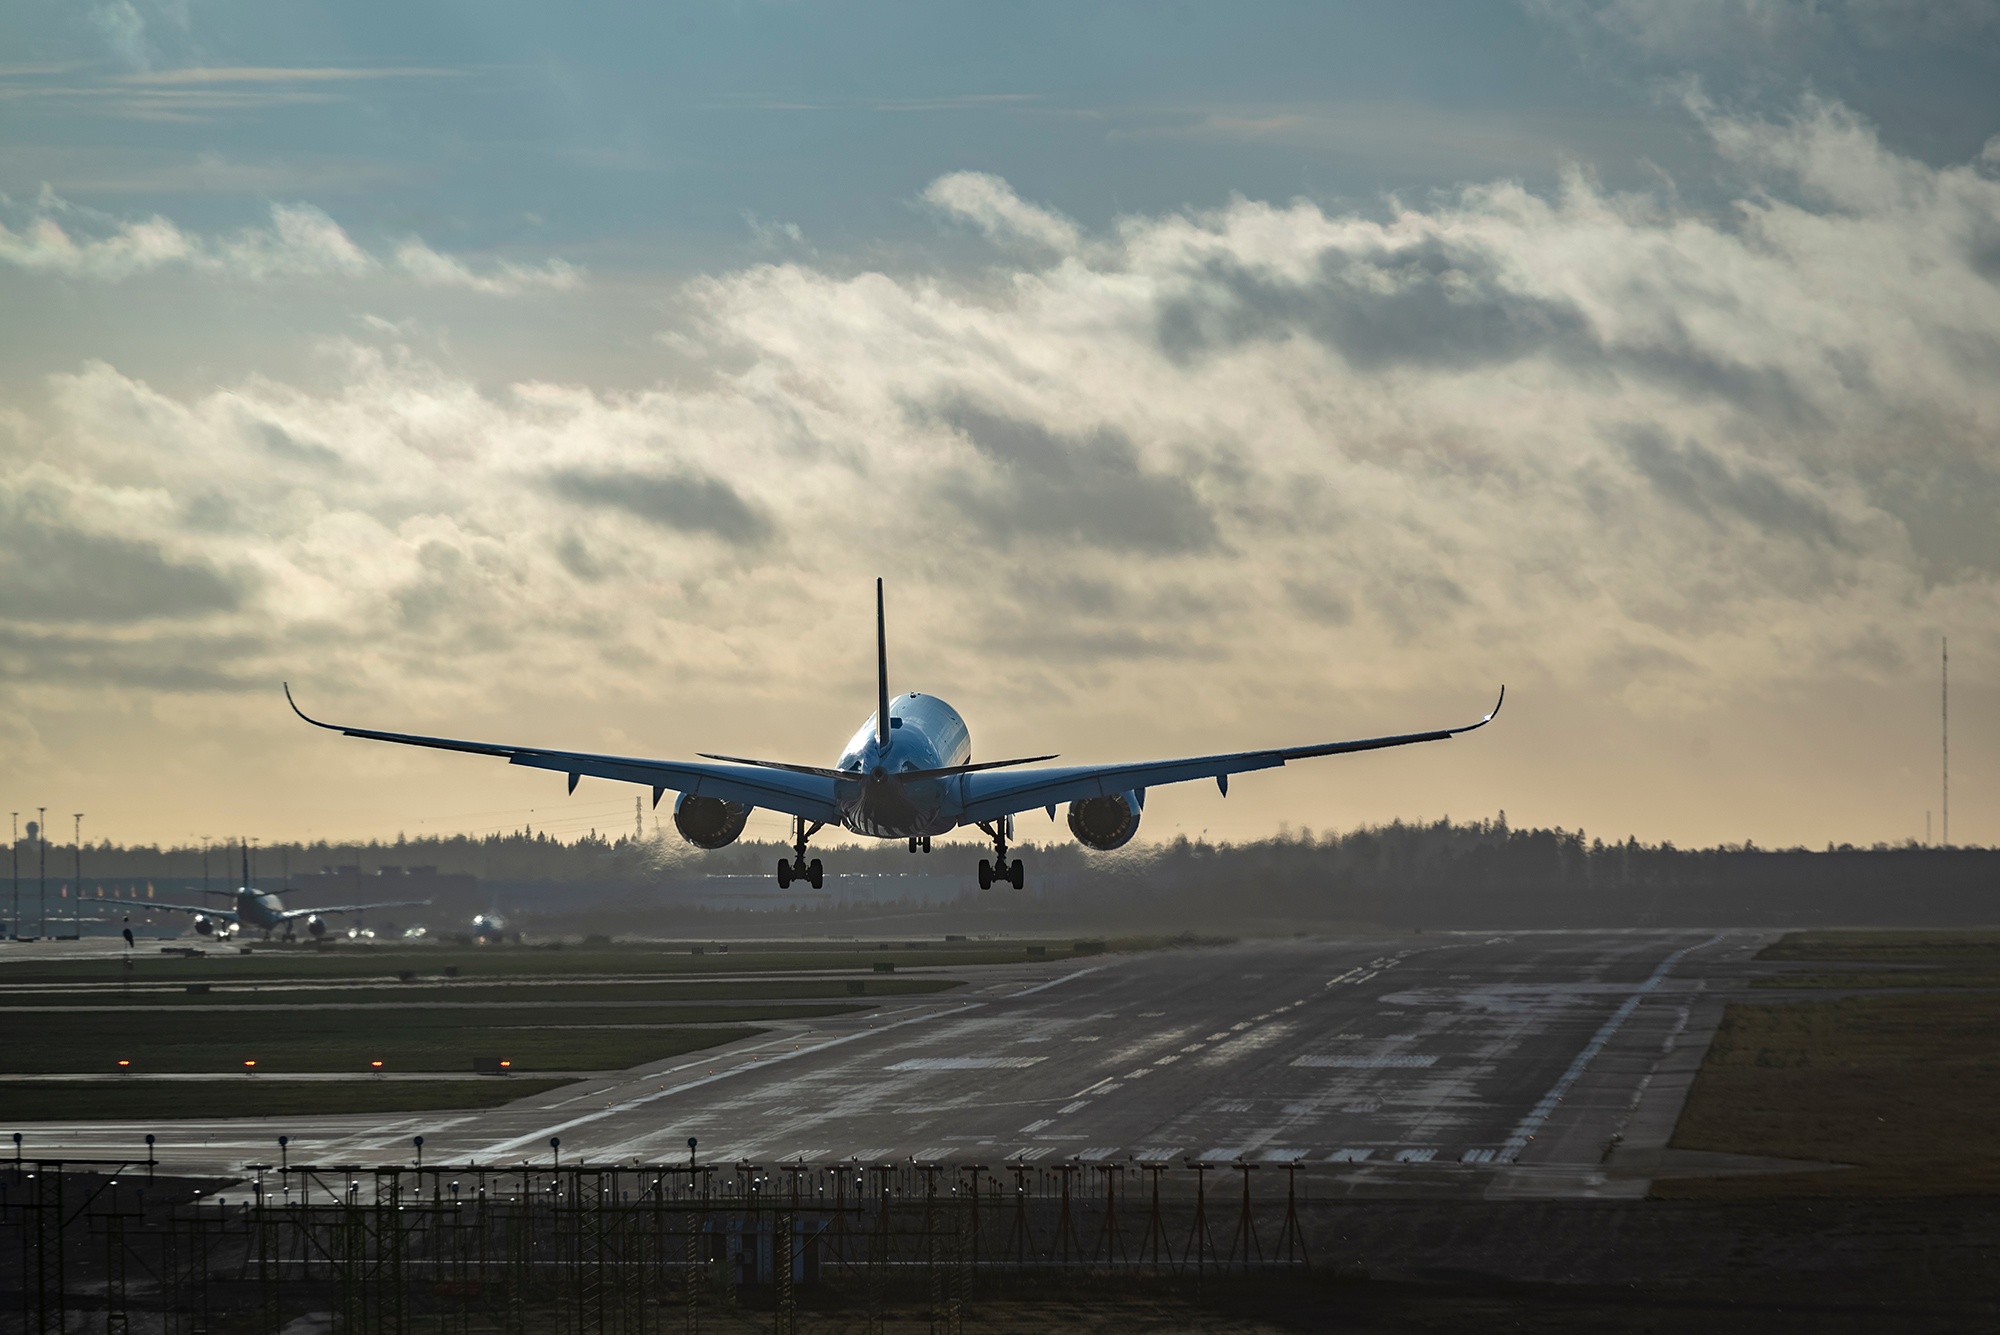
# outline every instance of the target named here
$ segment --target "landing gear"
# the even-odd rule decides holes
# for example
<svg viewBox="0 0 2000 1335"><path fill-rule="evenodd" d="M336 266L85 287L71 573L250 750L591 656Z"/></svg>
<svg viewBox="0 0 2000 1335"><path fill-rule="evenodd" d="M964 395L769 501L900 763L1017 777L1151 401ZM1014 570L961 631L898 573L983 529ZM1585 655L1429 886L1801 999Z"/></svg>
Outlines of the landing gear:
<svg viewBox="0 0 2000 1335"><path fill-rule="evenodd" d="M931 836L915 836L908 839L908 851L913 854L920 852L927 854L931 851Z"/></svg>
<svg viewBox="0 0 2000 1335"><path fill-rule="evenodd" d="M981 822L978 827L995 841L995 857L992 862L982 858L978 865L978 882L982 890L989 889L997 882L1006 882L1018 890L1024 888L1025 873L1023 864L1018 858L1009 863L1007 857L1007 841L1012 832L1012 819L1007 815L991 823Z"/></svg>
<svg viewBox="0 0 2000 1335"><path fill-rule="evenodd" d="M803 880L816 890L822 888L824 875L821 859L806 860L807 841L824 826L822 822L814 822L808 830L804 817L794 817L794 857L789 861L780 859L777 869L777 879L780 889L789 888L794 880Z"/></svg>

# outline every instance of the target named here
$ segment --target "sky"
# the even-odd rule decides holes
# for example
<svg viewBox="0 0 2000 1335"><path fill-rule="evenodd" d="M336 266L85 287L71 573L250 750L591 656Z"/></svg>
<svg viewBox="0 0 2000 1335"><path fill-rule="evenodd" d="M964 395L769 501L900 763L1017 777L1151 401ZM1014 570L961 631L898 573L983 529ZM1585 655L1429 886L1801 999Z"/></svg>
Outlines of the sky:
<svg viewBox="0 0 2000 1335"><path fill-rule="evenodd" d="M976 758L1057 752L1070 762L1153 759L1471 723L1508 687L1501 719L1475 736L1152 793L1140 837L1238 839L1407 819L1493 817L1651 841L1817 846L1941 837L1940 642L1950 639L1953 842L2000 843L2000 5L1972 0L1520 0L1516 3L614 3L25 0L0 9L0 752L6 807L120 842L634 828L633 789L321 734L285 709L281 680L317 715L371 727L656 757L716 751L823 765L873 709L872 579L887 579L892 686L944 695L969 719Z"/></svg>

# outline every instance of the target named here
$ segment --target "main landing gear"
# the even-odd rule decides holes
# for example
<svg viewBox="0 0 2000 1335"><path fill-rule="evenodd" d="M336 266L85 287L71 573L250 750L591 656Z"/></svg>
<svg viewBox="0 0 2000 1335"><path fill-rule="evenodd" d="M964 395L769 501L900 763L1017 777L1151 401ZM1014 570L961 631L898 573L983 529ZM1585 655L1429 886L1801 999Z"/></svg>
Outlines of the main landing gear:
<svg viewBox="0 0 2000 1335"><path fill-rule="evenodd" d="M824 872L821 860L816 857L806 862L807 840L824 826L822 822L814 822L808 830L805 817L794 817L794 858L788 861L781 858L777 868L777 879L780 889L789 888L794 880L803 880L816 890L822 888Z"/></svg>
<svg viewBox="0 0 2000 1335"><path fill-rule="evenodd" d="M1006 882L1017 890L1024 888L1025 874L1023 863L1017 858L1009 864L1007 857L1007 840L1012 831L1012 817L1003 816L991 823L981 822L978 827L994 839L996 853L993 861L981 859L978 865L978 882L982 890L990 889L996 882Z"/></svg>
<svg viewBox="0 0 2000 1335"><path fill-rule="evenodd" d="M931 836L925 835L923 836L913 836L908 839L908 851L913 854L920 852L927 854L931 851Z"/></svg>

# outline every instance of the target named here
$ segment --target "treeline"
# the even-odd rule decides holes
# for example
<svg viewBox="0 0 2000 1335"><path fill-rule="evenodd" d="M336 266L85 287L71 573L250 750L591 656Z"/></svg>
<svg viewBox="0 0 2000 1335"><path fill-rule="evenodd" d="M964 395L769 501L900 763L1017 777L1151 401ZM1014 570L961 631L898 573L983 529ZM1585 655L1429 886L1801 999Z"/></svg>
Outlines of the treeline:
<svg viewBox="0 0 2000 1335"><path fill-rule="evenodd" d="M1223 907L1241 920L1369 922L1408 927L1763 926L1845 923L1940 925L2000 921L2000 849L1893 846L1762 849L1748 842L1700 849L1588 838L1583 830L1509 828L1503 813L1497 820L1368 827L1326 838L1280 838L1233 846L1181 840L1098 870L1077 887L1104 909L1138 908L1183 922L1214 922L1213 909Z"/></svg>
<svg viewBox="0 0 2000 1335"><path fill-rule="evenodd" d="M1849 921L1939 923L2000 920L2000 851L1978 848L1933 849L1915 845L1767 850L1748 843L1697 849L1590 838L1581 830L1512 828L1503 813L1491 820L1385 824L1318 836L1309 831L1238 844L1182 839L1103 854L1068 841L1017 844L1031 871L1028 890L997 889L960 900L959 911L1067 910L1198 924L1242 922L1365 922L1407 926L1523 927L1771 924ZM525 831L507 835L402 838L364 843L278 844L252 850L259 885L335 866L359 865L365 875L389 867L433 867L444 873L470 873L484 883L629 886L642 901L647 890L707 875L766 875L789 850L774 842L742 842L712 853L691 849L674 838L588 835L568 841ZM932 854L911 856L900 843L818 849L831 873L969 873L979 844L939 844ZM105 845L83 848L83 877L189 879L202 875L202 848ZM219 884L236 882L239 864L233 848L209 847L208 874ZM50 880L70 880L74 850L49 846ZM35 875L37 850L22 842L23 875Z"/></svg>

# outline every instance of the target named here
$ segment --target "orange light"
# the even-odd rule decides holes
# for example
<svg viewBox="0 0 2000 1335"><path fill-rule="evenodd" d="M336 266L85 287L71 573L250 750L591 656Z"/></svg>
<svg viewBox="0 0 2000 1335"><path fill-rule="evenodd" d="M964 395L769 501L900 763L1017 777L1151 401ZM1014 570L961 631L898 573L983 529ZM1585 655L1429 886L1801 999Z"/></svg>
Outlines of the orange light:
<svg viewBox="0 0 2000 1335"><path fill-rule="evenodd" d="M372 1060L370 1064L372 1068L379 1070L382 1068L384 1063L380 1060Z"/></svg>
<svg viewBox="0 0 2000 1335"><path fill-rule="evenodd" d="M131 1065L129 1059L119 1059L117 1065L121 1068L127 1068Z"/></svg>
<svg viewBox="0 0 2000 1335"><path fill-rule="evenodd" d="M499 1064L504 1069L511 1067L511 1061L502 1059Z"/></svg>
<svg viewBox="0 0 2000 1335"><path fill-rule="evenodd" d="M245 1060L243 1063L246 1069L253 1068L258 1064L255 1060Z"/></svg>

